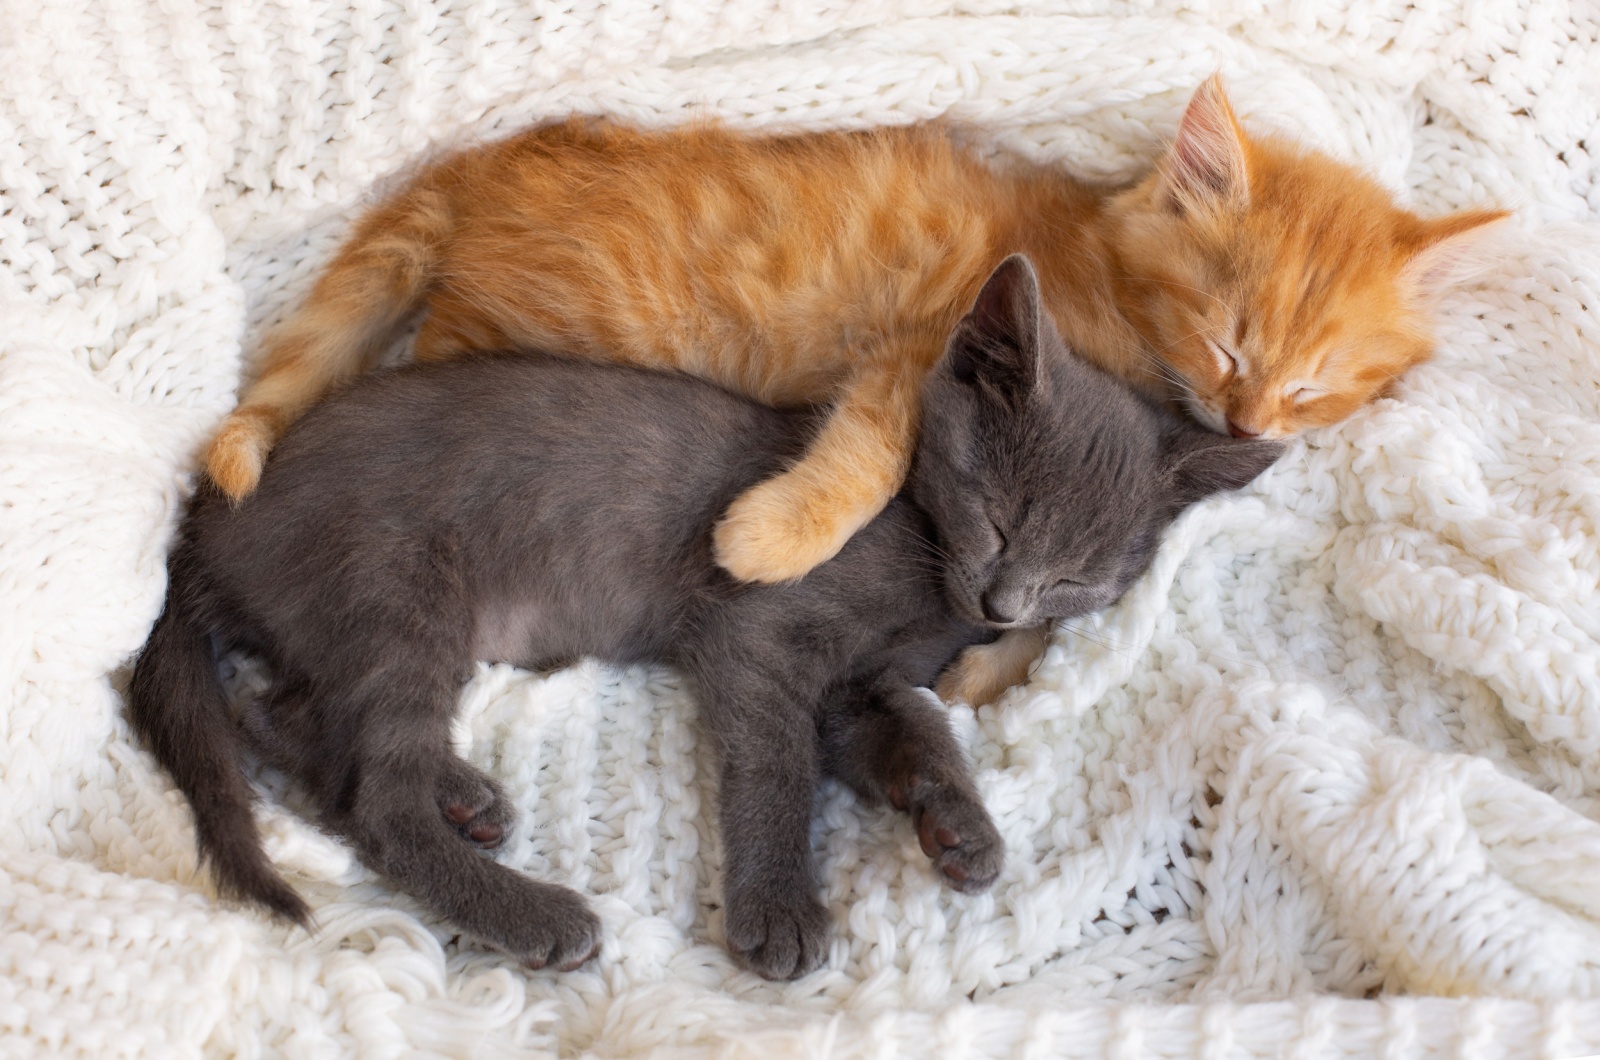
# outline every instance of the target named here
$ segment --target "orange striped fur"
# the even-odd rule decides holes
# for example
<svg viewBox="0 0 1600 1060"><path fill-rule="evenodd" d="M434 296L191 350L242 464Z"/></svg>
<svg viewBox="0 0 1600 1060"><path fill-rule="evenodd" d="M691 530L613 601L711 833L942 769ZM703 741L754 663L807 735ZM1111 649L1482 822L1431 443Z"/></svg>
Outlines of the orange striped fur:
<svg viewBox="0 0 1600 1060"><path fill-rule="evenodd" d="M211 445L209 474L235 499L253 490L273 440L308 405L371 362L415 311L426 309L414 352L431 359L478 347L541 346L685 370L775 404L835 400L833 416L803 461L737 500L716 531L719 561L738 578L771 582L796 577L833 554L900 486L918 420L920 381L993 265L1015 250L1034 258L1050 311L1073 348L1135 384L1176 397L1213 430L1277 436L1342 419L1428 353L1427 300L1454 275L1462 247L1497 213L1475 212L1427 222L1403 210L1371 179L1326 157L1241 131L1216 78L1192 98L1171 151L1145 180L1124 189L1092 187L1045 166L986 163L940 126L766 137L706 125L654 132L600 120L569 120L436 161L362 219L296 314L269 336L261 374Z"/></svg>

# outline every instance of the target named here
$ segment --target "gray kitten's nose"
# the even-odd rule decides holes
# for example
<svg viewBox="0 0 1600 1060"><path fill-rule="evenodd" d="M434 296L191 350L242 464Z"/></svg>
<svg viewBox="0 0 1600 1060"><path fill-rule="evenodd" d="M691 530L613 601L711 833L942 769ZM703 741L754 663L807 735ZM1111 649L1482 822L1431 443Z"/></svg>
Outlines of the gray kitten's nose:
<svg viewBox="0 0 1600 1060"><path fill-rule="evenodd" d="M992 623L1003 624L1014 622L1022 612L1024 604L1020 593L992 586L982 597L982 608L986 619Z"/></svg>

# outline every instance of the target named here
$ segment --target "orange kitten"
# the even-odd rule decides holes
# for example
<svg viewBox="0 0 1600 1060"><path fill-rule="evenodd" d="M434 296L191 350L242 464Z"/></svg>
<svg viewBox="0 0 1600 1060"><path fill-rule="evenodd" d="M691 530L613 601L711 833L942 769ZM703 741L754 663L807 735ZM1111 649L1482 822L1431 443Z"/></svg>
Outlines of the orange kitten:
<svg viewBox="0 0 1600 1060"><path fill-rule="evenodd" d="M682 369L779 405L830 399L834 412L802 461L736 500L715 534L718 562L742 580L777 581L798 577L830 556L899 489L916 429L921 379L995 263L1016 250L1032 256L1059 331L1078 352L1140 387L1181 397L1196 418L1217 431L1276 437L1341 419L1430 352L1426 310L1478 228L1503 214L1482 210L1427 222L1395 206L1390 195L1360 171L1278 140L1246 136L1214 77L1192 97L1171 150L1145 180L1121 190L1091 186L1044 165L985 163L940 125L767 137L700 125L657 132L599 120L571 120L434 162L362 219L298 312L269 336L261 375L223 426L207 457L210 476L235 499L253 490L268 450L290 419L381 352L412 313L425 308L415 355L429 359L481 347L544 346ZM994 690L986 680L959 689L974 702Z"/></svg>

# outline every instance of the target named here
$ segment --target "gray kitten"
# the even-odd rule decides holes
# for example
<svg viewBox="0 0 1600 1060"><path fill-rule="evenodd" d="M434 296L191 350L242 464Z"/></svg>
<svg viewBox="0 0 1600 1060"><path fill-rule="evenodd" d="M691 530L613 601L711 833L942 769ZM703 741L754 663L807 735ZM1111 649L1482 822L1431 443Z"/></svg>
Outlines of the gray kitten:
<svg viewBox="0 0 1600 1060"><path fill-rule="evenodd" d="M988 281L927 382L921 440L905 490L835 558L794 584L736 584L711 560L710 528L732 499L803 453L816 417L771 410L687 377L545 356L487 356L372 375L303 417L275 450L259 489L235 508L208 484L195 497L170 560L168 601L134 670L131 720L192 803L200 846L222 891L306 924L310 911L264 856L238 760L247 746L303 785L323 824L352 841L362 860L447 920L535 965L577 966L598 948L598 922L580 895L477 855L502 839L514 813L496 783L453 753L448 729L474 659L543 667L579 656L674 665L692 678L719 757L727 945L749 968L772 979L804 975L824 958L830 917L817 898L809 838L813 791L824 774L909 811L940 878L962 892L988 888L1002 867L1003 847L929 684L960 650L1012 627L1089 612L1113 602L1148 565L1163 528L1190 502L1249 482L1279 455L1276 443L1233 441L1181 422L1068 353L1040 308L1036 277L1025 258L1008 258ZM228 721L214 655L220 646L259 654L274 673L273 691L235 726Z"/></svg>

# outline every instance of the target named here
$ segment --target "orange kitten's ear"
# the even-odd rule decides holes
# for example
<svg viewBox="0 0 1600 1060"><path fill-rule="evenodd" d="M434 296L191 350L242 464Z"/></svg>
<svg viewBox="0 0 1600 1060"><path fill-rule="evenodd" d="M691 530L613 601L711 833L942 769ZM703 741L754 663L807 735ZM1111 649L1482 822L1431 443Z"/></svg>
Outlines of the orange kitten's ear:
<svg viewBox="0 0 1600 1060"><path fill-rule="evenodd" d="M1174 204L1179 207L1217 208L1223 206L1238 207L1246 204L1249 196L1249 181L1243 134L1224 91L1220 75L1214 75L1198 88L1187 107L1163 168L1166 186Z"/></svg>
<svg viewBox="0 0 1600 1060"><path fill-rule="evenodd" d="M1472 210L1424 222L1418 248L1403 268L1401 274L1402 285L1418 300L1427 301L1464 279L1484 263L1475 252L1496 223L1510 215L1508 210Z"/></svg>

